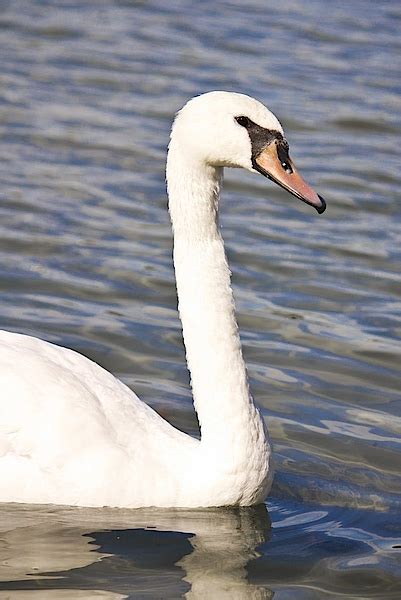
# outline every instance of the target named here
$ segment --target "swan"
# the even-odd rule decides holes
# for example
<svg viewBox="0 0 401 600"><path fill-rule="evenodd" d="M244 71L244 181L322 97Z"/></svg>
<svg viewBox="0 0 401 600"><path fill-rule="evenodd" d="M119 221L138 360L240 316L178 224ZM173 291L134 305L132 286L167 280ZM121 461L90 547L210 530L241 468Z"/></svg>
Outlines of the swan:
<svg viewBox="0 0 401 600"><path fill-rule="evenodd" d="M289 156L287 143L280 122L262 103L248 96L232 92L214 91L192 98L177 114L173 124L167 156L167 187L174 240L173 258L175 270L179 310L195 408L201 428L201 440L196 439L176 429L136 396L127 386L97 364L73 351L30 336L3 331L0 335L1 400L0 405L0 501L101 507L188 507L249 506L262 502L270 490L273 473L270 444L264 421L250 393L237 325L229 270L218 222L218 201L224 167L238 167L267 177L321 213L325 210L325 201L301 178Z"/></svg>

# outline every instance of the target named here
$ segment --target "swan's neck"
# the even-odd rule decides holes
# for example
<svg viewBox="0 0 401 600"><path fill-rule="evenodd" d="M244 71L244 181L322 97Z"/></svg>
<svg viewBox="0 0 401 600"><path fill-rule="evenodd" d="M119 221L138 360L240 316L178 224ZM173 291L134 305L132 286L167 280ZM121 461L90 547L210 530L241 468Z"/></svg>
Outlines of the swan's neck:
<svg viewBox="0 0 401 600"><path fill-rule="evenodd" d="M188 365L190 371L194 402L201 429L201 443L212 451L218 448L219 456L230 454L230 460L236 462L249 460L249 452L265 451L266 439L260 414L256 409L249 391L248 380L242 353L230 280L230 273L218 224L218 202L222 170L193 160L184 154L172 141L170 145L167 167L169 206L174 232L174 259L180 315Z"/></svg>

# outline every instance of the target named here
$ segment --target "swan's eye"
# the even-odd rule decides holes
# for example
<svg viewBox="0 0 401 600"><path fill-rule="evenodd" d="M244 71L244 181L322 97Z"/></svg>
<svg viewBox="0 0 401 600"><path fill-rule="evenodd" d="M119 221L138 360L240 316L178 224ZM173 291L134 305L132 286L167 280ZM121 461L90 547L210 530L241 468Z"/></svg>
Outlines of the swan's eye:
<svg viewBox="0 0 401 600"><path fill-rule="evenodd" d="M246 128L249 128L251 124L251 122L249 118L245 116L237 116L239 117L235 117L235 119L239 125L240 125Z"/></svg>
<svg viewBox="0 0 401 600"><path fill-rule="evenodd" d="M288 174L292 174L293 171L289 157L288 150L288 144L283 142L276 142L277 154L280 162L283 169Z"/></svg>

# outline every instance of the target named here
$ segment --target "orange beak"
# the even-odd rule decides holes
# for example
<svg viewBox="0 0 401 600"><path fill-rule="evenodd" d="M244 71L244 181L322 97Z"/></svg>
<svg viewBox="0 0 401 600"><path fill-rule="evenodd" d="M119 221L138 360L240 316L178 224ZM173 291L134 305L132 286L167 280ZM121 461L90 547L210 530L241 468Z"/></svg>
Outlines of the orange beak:
<svg viewBox="0 0 401 600"><path fill-rule="evenodd" d="M280 159L278 153L278 147L275 141L261 151L254 159L254 168L273 181L304 202L314 207L320 215L326 208L326 204L323 198L316 193L306 182L297 171L293 163L289 158L288 153L284 164Z"/></svg>

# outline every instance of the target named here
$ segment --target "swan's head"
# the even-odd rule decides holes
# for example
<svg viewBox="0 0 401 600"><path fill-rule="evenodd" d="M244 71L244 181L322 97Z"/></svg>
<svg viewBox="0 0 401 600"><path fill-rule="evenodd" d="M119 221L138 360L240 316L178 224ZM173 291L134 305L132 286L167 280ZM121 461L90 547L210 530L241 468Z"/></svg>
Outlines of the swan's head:
<svg viewBox="0 0 401 600"><path fill-rule="evenodd" d="M321 214L326 208L325 201L307 184L297 171L289 155L289 147L280 123L273 113L258 101L246 95L229 92L215 91L198 96L190 100L178 113L173 126L170 147L175 143L197 163L201 162L216 167L240 167L255 173L261 173L303 201L311 205Z"/></svg>

